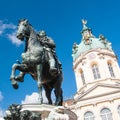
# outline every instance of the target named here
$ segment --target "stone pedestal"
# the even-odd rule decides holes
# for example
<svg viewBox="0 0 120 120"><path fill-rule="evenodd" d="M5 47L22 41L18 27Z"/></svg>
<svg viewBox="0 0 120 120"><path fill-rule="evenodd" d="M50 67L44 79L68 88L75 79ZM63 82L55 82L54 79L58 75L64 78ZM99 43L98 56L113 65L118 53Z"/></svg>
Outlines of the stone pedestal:
<svg viewBox="0 0 120 120"><path fill-rule="evenodd" d="M68 109L62 106L57 106L45 104L23 104L22 107L21 111L28 110L36 113L40 113L41 115L41 119L44 120L77 120L77 118L76 114L71 111Z"/></svg>

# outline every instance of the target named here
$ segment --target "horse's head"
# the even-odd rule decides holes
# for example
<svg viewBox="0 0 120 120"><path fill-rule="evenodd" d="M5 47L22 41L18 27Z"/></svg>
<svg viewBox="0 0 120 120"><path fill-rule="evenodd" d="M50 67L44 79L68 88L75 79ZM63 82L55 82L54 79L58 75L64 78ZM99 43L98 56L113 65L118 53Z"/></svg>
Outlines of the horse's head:
<svg viewBox="0 0 120 120"><path fill-rule="evenodd" d="M18 39L23 40L25 38L23 37L28 37L30 33L28 20L27 19L23 19L19 21L18 29L17 34L18 35L16 35Z"/></svg>

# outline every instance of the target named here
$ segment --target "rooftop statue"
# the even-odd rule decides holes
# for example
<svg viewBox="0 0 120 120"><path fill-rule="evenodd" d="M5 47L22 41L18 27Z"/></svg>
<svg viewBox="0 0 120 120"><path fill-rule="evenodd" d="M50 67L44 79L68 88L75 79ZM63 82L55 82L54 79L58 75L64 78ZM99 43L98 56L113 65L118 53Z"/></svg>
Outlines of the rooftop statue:
<svg viewBox="0 0 120 120"><path fill-rule="evenodd" d="M112 49L112 45L102 34L98 37L100 38L95 37L92 33L92 29L87 26L87 20L84 20L83 18L82 23L83 27L81 32L82 36L82 38L79 44L74 43L73 45L72 52L73 61L75 61L79 56L79 55L84 53L88 51L93 49L97 49L101 48L102 49L106 49L111 51Z"/></svg>
<svg viewBox="0 0 120 120"><path fill-rule="evenodd" d="M23 53L21 54L22 60L22 62L20 62L13 64L12 68L12 72L10 77L12 85L16 90L18 87L18 82L23 82L25 74L30 74L37 82L39 93L39 101L41 105L43 103L42 92L42 86L45 90L46 95L49 104L52 104L51 96L51 92L54 88L55 89L54 91L56 98L55 105L62 105L63 98L62 94L62 90L61 86L63 78L61 64L58 59L55 52L55 48L56 46L53 40L48 38L47 36L45 32L46 31L41 31L38 33L35 32L33 28L29 23L27 19L23 19L19 21L19 23L17 33L17 38L21 40L21 41L25 41L25 49ZM18 70L21 72L17 75L15 73L15 71Z"/></svg>

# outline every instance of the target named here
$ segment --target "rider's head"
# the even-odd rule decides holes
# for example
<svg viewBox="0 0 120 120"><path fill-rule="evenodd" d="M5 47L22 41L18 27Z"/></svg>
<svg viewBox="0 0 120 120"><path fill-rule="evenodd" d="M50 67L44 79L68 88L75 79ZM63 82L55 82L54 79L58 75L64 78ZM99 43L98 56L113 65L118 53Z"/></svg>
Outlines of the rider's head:
<svg viewBox="0 0 120 120"><path fill-rule="evenodd" d="M44 30L40 30L42 31L38 31L40 32L38 33L40 37L42 37L46 36L46 32Z"/></svg>

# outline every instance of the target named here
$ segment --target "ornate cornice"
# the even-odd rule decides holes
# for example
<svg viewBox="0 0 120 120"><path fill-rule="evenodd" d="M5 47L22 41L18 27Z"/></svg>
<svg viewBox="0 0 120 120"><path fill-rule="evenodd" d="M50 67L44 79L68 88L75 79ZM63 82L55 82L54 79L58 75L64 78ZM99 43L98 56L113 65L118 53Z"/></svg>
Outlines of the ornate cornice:
<svg viewBox="0 0 120 120"><path fill-rule="evenodd" d="M85 56L90 53L93 52L98 52L97 56L98 55L102 55L100 54L105 55L107 55L113 57L111 58L116 58L117 60L117 56L112 52L114 51L106 49L103 49L108 51L109 52L104 51L106 52L101 52L101 48L97 48L99 49L93 49L88 51L84 53L79 55L77 59L73 62L73 69L76 69L79 64L84 60L87 58Z"/></svg>

